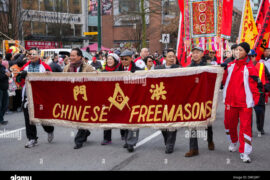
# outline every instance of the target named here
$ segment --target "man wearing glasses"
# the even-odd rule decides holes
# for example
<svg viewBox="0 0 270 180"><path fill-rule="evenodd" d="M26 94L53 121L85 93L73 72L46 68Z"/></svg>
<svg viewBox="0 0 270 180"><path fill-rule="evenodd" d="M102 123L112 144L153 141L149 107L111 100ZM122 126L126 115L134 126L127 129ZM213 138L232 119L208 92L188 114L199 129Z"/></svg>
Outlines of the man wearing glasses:
<svg viewBox="0 0 270 180"><path fill-rule="evenodd" d="M212 50L214 51L210 51L209 55L211 59L211 64L213 65L217 65L218 64L217 61L216 55L216 51Z"/></svg>
<svg viewBox="0 0 270 180"><path fill-rule="evenodd" d="M121 62L120 69L118 70L123 71L129 71L133 73L137 70L142 70L142 69L136 66L132 59L133 52L129 50L126 50L122 52L120 56L121 58ZM137 130L125 130L125 143L123 147L126 148L127 148L128 152L133 152L134 150L134 146L137 144L139 136L139 129L135 129Z"/></svg>
<svg viewBox="0 0 270 180"><path fill-rule="evenodd" d="M30 123L29 119L28 106L28 102L26 92L26 88L24 85L24 80L26 77L28 72L37 72L44 73L48 71L52 71L50 67L45 63L41 61L40 56L40 50L37 48L31 48L30 51L27 56L28 56L29 60L21 69L21 72L19 76L18 74L17 81L22 82L23 86L22 94L23 110L25 119L26 133L27 137L29 140L25 146L25 148L31 148L37 145L37 138L38 140L36 126L31 124ZM53 140L54 136L54 127L52 126L48 126L42 125L43 129L48 133L48 140L49 144Z"/></svg>

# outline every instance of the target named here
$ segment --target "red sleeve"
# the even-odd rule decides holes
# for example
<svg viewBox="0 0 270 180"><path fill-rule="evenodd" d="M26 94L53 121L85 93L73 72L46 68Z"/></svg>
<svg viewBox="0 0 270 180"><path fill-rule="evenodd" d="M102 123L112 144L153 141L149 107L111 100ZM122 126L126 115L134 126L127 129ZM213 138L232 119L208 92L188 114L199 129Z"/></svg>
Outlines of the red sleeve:
<svg viewBox="0 0 270 180"><path fill-rule="evenodd" d="M258 72L256 68L254 67L256 66L250 66L253 68L249 68L249 83L250 89L253 95L253 98L255 105L258 105L259 103L263 97L262 84L259 80Z"/></svg>
<svg viewBox="0 0 270 180"><path fill-rule="evenodd" d="M42 61L42 65L45 67L46 71L51 71L52 73L52 70L50 66L43 62Z"/></svg>

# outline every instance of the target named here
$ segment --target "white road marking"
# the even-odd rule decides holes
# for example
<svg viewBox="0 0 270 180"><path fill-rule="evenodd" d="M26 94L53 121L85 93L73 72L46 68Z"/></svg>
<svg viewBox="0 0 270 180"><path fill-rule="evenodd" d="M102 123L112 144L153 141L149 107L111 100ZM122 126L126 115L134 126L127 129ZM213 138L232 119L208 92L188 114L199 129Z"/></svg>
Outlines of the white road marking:
<svg viewBox="0 0 270 180"><path fill-rule="evenodd" d="M161 134L161 131L160 130L147 137L142 140L138 143L137 144L134 148L134 149L137 148L142 145L154 138Z"/></svg>
<svg viewBox="0 0 270 180"><path fill-rule="evenodd" d="M9 131L5 130L6 132L0 134L0 137L4 137L10 134L14 133L18 131L21 131L25 129L25 127L21 128L15 130ZM1 129L0 131L2 131Z"/></svg>

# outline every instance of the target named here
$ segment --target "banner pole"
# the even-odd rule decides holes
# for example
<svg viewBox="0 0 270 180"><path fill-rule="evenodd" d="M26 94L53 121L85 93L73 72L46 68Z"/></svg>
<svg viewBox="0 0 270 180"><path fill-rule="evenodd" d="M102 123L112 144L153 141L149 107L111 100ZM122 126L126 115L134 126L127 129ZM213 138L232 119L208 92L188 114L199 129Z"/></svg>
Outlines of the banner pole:
<svg viewBox="0 0 270 180"><path fill-rule="evenodd" d="M241 40L242 29L244 16L245 12L246 2L248 0L245 0L243 6L242 12L241 23L239 31L239 38L238 36L239 40L239 44Z"/></svg>

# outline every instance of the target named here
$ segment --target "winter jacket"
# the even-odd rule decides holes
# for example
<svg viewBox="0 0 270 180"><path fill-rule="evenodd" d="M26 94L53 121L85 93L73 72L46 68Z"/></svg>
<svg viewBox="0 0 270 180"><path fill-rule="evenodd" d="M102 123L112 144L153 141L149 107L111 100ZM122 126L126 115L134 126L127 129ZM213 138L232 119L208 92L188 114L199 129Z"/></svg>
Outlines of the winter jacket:
<svg viewBox="0 0 270 180"><path fill-rule="evenodd" d="M224 87L223 94L223 100L225 104L233 107L250 108L255 106L262 102L264 98L263 96L262 89L262 83L259 81L258 72L251 60L247 56L245 59L237 60L232 61L234 62L229 63L223 77L223 83Z"/></svg>
<svg viewBox="0 0 270 180"><path fill-rule="evenodd" d="M0 65L0 89L3 90L7 90L9 86L8 80L8 76L6 76L5 72L6 74L6 67L1 64Z"/></svg>

